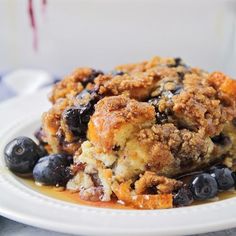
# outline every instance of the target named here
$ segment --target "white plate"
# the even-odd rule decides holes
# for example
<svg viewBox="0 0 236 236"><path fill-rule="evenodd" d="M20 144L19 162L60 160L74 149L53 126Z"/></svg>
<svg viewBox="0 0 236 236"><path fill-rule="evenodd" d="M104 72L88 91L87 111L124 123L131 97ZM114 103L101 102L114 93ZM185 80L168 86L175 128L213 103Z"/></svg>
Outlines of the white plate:
<svg viewBox="0 0 236 236"><path fill-rule="evenodd" d="M13 99L0 105L0 208L0 214L11 219L24 223L35 226L66 233L90 235L176 235L200 233L225 229L236 226L236 197L222 201L195 206L176 209L160 210L122 210L104 209L73 204L54 199L43 195L26 186L21 182L5 168L2 152L6 143L14 137L21 135L31 135L35 128L39 125L41 113L49 108L49 104L46 98L47 91L45 90L32 95Z"/></svg>

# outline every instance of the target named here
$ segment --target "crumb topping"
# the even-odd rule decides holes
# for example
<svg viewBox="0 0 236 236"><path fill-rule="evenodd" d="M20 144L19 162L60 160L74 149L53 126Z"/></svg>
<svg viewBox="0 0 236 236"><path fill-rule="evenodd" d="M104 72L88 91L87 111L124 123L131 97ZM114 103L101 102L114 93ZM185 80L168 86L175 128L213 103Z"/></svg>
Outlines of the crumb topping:
<svg viewBox="0 0 236 236"><path fill-rule="evenodd" d="M234 122L236 115L236 82L220 72L209 73L197 68L188 67L180 58L165 58L155 57L148 61L117 66L114 71L106 73L88 68L80 68L55 85L50 97L52 108L42 116L42 140L50 152L54 153L63 152L74 156L74 178L69 182L68 187L80 191L80 197L86 200L94 200L109 201L114 194L120 201L133 205L138 208L152 209L167 208L173 207L172 198L172 192L180 187L181 183L173 178L181 174L200 169L219 161L219 160L231 165L236 157L235 152L236 148L234 131L235 127ZM80 122L84 127L79 127Z"/></svg>

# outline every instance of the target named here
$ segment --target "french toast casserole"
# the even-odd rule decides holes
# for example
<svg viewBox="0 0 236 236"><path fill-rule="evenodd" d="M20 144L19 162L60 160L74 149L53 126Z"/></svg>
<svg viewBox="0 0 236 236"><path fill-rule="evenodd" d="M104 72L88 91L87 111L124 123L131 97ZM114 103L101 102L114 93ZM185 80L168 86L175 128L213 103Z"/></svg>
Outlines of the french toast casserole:
<svg viewBox="0 0 236 236"><path fill-rule="evenodd" d="M36 135L49 154L60 153L73 157L70 167L70 178L65 184L65 188L76 193L79 198L88 201L110 201L115 199L121 204L141 209L156 209L187 205L195 199L203 199L216 196L216 192L224 189L217 177L218 171L224 169L223 176L227 176L228 170L235 181L234 164L236 154L236 82L221 72L209 73L203 70L188 66L179 58L165 58L155 57L150 60L139 63L122 65L107 73L89 68L80 68L59 82L55 84L50 95L51 109L42 115L42 126ZM200 173L197 178L200 182L196 180L186 183L183 178L193 173ZM208 187L200 189L204 182ZM210 179L214 174L217 181ZM233 187L235 182L228 187ZM205 193L209 195L204 197Z"/></svg>

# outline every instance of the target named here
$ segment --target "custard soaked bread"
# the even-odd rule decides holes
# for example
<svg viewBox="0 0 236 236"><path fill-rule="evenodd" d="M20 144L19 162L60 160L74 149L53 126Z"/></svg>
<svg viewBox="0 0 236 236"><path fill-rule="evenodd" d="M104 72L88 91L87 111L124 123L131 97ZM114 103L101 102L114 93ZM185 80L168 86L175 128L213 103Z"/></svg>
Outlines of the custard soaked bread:
<svg viewBox="0 0 236 236"><path fill-rule="evenodd" d="M74 73L54 86L50 99L53 105L51 109L42 116L42 128L39 138L49 152L56 153L61 152L73 155L74 163L71 168L74 176L67 184L67 188L78 193L82 199L93 201L109 201L114 198L137 208L169 208L173 206L172 197L173 193L182 187L183 183L175 178L181 175L198 170L202 170L216 163L226 163L232 167L234 163L236 144L235 128L236 106L236 82L220 72L208 73L202 70L187 66L178 58L162 58L156 57L151 60L135 64L122 65L117 67L111 72L105 73L87 68L77 69Z"/></svg>

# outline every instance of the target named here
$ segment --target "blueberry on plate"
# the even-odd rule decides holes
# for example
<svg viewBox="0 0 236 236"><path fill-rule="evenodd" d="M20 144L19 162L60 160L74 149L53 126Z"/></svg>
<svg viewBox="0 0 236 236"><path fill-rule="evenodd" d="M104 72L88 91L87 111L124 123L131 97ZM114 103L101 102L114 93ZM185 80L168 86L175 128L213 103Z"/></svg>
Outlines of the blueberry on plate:
<svg viewBox="0 0 236 236"><path fill-rule="evenodd" d="M22 136L14 139L8 143L4 149L4 157L7 167L13 172L17 174L28 174L32 173L32 171L36 163L40 157L40 152L39 148L35 142L31 139L27 137Z"/></svg>
<svg viewBox="0 0 236 236"><path fill-rule="evenodd" d="M179 189L177 193L174 195L173 199L173 203L174 205L179 207L183 206L187 206L191 204L193 201L193 196L191 192L188 188L182 188L180 189Z"/></svg>
<svg viewBox="0 0 236 236"><path fill-rule="evenodd" d="M42 157L48 155L48 151L46 150L45 145L41 144L39 144L38 147L39 150L38 151L40 157Z"/></svg>
<svg viewBox="0 0 236 236"><path fill-rule="evenodd" d="M40 159L39 160L35 166L33 170L33 176L35 181L42 184L46 185L57 186L65 186L71 176L70 173L69 165L71 164L71 161L66 154L53 154L44 157Z"/></svg>
<svg viewBox="0 0 236 236"><path fill-rule="evenodd" d="M235 182L234 181L234 177L232 172L229 168L225 167L220 168L218 167L214 168L213 167L210 171L211 176L214 177L218 185L219 190L228 190L233 187L234 187Z"/></svg>
<svg viewBox="0 0 236 236"><path fill-rule="evenodd" d="M206 200L214 197L217 195L218 189L217 183L214 177L207 173L203 173L194 177L189 187L193 195L193 198L197 200Z"/></svg>

